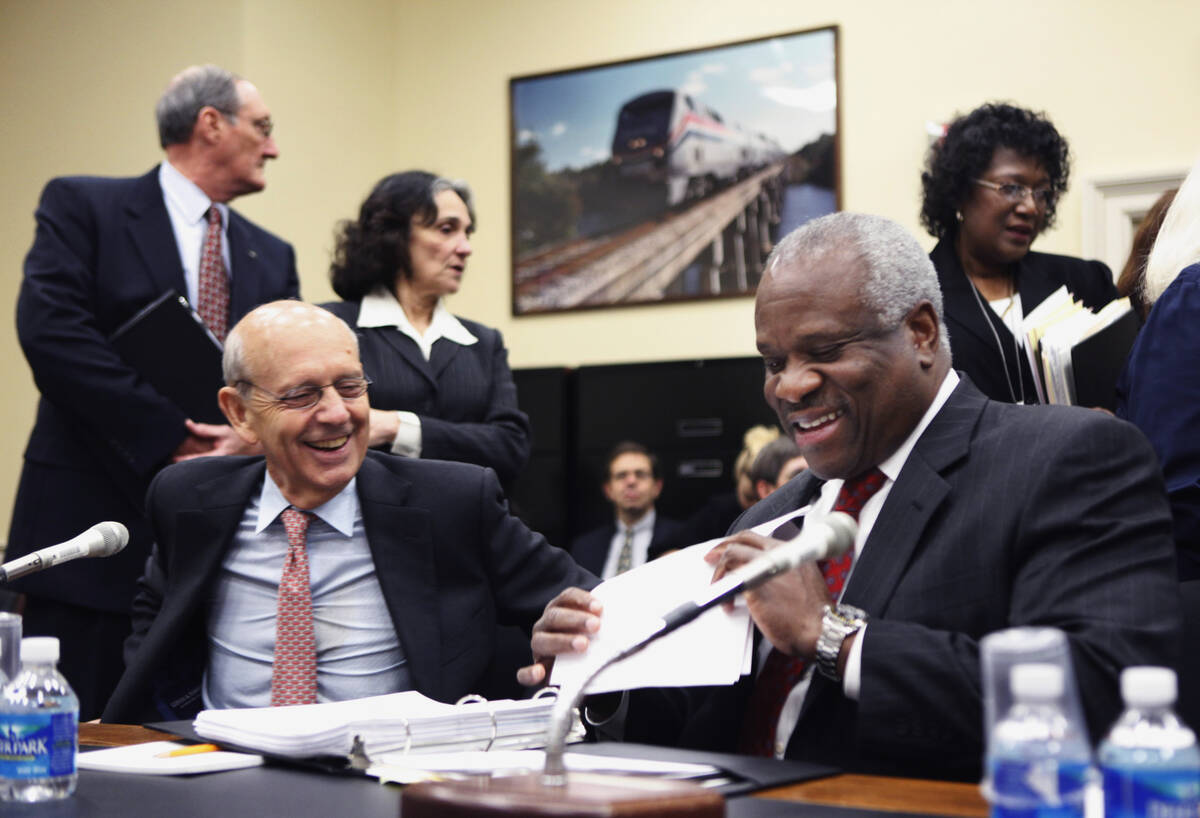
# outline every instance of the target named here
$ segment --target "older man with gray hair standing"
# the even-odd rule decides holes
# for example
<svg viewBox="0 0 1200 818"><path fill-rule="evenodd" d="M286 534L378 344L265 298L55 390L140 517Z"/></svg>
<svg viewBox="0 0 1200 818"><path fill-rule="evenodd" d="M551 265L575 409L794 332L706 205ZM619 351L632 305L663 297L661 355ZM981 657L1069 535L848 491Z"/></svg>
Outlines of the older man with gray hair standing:
<svg viewBox="0 0 1200 818"><path fill-rule="evenodd" d="M1074 407L1014 405L990 401L952 368L937 277L924 251L902 227L883 218L842 212L813 221L789 235L774 250L756 295L756 341L764 363L764 394L811 469L750 509L732 526L735 533L708 555L717 579L778 542L745 530L806 508L814 519L838 509L858 518L855 550L844 559L800 566L746 595L762 639L755 672L731 687L655 692L651 708L633 694L626 738L816 761L863 772L972 780L980 776L983 742L979 639L991 632L1014 626L1055 626L1066 633L1091 734L1097 741L1120 710L1118 671L1133 664L1170 664L1177 655L1180 626L1169 513L1153 453L1138 430L1105 414ZM533 654L544 661L521 671L525 683L540 682L553 655L583 650L604 619L594 598L573 588L553 602L534 631Z"/></svg>
<svg viewBox="0 0 1200 818"><path fill-rule="evenodd" d="M165 161L144 176L132 178L66 177L47 183L37 210L35 242L27 255L17 309L18 336L41 394L36 423L27 448L8 540L10 558L68 539L99 520L118 520L130 528L130 545L121 553L103 561L81 561L23 580L25 634L57 635L62 643L62 670L78 692L84 720L98 715L122 670L121 645L130 628L129 611L135 584L151 544L143 512L143 496L154 473L175 459L240 451L244 445L228 426L197 423L123 360L110 341L113 332L151 302L172 290L184 295L217 338L257 304L299 295L292 247L229 209L234 198L265 188L264 163L278 156L269 110L253 84L217 66L191 66L172 79L155 108Z"/></svg>

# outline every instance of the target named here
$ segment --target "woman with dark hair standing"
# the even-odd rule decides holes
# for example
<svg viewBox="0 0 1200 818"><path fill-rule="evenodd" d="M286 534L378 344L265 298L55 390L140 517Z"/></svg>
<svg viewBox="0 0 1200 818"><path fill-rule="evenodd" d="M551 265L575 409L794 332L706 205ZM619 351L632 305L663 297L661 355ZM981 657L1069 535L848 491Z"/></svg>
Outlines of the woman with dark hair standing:
<svg viewBox="0 0 1200 818"><path fill-rule="evenodd" d="M468 462L493 468L503 482L510 483L525 465L531 448L528 417L518 409L516 391L500 332L449 313L442 299L458 291L471 251L470 238L475 226L468 187L419 170L387 176L376 185L360 209L359 219L340 224L331 272L332 288L345 301L321 305L340 316L358 335L365 374L373 381L369 389L371 444L401 455Z"/></svg>
<svg viewBox="0 0 1200 818"><path fill-rule="evenodd" d="M1044 115L1006 104L988 103L951 123L944 138L931 148L922 178L923 194L921 222L939 242L930 255L939 275L954 367L967 374L975 385L992 399L1016 403L1037 403L1037 394L1020 330L1022 318L1062 285L1086 306L1095 311L1117 296L1111 271L1104 263L1030 251L1034 239L1054 222L1058 198L1067 188L1069 161L1067 143Z"/></svg>

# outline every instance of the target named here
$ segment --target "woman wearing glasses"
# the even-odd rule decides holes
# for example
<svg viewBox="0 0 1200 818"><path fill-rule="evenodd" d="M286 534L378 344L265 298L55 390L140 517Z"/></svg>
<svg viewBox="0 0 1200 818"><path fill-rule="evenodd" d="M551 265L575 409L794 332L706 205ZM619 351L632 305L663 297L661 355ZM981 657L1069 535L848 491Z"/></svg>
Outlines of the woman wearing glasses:
<svg viewBox="0 0 1200 818"><path fill-rule="evenodd" d="M529 419L517 407L517 395L500 332L450 314L442 299L458 291L470 257L474 215L467 186L419 170L390 175L379 181L360 208L359 218L340 224L331 272L332 288L345 301L321 305L346 321L358 333L363 370L370 379L370 444L406 456L462 461L492 467L506 484L514 479L527 461L530 447Z"/></svg>
<svg viewBox="0 0 1200 818"><path fill-rule="evenodd" d="M1043 115L1007 104L986 104L951 123L944 138L931 148L922 178L923 194L921 222L939 241L930 255L939 275L954 367L968 374L975 385L992 399L1017 403L1036 403L1037 394L1020 332L1021 319L1062 285L1093 311L1117 297L1111 271L1101 262L1035 252L1029 249L1040 232L1053 224L1058 197L1066 190L1069 173L1068 144Z"/></svg>

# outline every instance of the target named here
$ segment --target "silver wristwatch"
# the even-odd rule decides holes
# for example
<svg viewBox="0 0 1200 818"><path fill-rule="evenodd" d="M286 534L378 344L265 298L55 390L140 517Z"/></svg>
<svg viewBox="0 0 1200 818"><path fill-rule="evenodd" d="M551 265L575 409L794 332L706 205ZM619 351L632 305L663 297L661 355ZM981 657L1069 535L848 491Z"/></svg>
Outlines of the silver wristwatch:
<svg viewBox="0 0 1200 818"><path fill-rule="evenodd" d="M821 674L835 681L841 681L841 676L838 671L838 662L842 646L846 638L860 630L867 622L868 616L862 609L848 605L825 605L820 633L816 646L816 667Z"/></svg>

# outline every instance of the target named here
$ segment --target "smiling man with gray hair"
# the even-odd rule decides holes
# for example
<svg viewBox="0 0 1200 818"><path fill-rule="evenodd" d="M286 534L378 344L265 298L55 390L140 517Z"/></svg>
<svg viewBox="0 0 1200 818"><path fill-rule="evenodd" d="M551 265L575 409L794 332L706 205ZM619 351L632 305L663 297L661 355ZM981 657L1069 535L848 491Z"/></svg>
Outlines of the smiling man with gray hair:
<svg viewBox="0 0 1200 818"><path fill-rule="evenodd" d="M633 694L625 738L816 761L855 771L977 781L984 751L979 639L991 632L1015 626L1050 626L1065 631L1092 737L1097 741L1120 710L1119 669L1134 664L1171 664L1177 656L1180 624L1170 518L1152 450L1137 429L1102 413L1073 407L993 403L951 368L935 269L904 228L880 217L840 212L811 222L783 239L769 260L756 296L755 325L764 368L764 395L811 469L747 511L733 526L733 535L708 555L718 579L779 542L745 530L803 509L815 519L837 509L858 518L855 550L843 560L802 565L747 594L748 607L762 637L755 673L730 687ZM590 594L573 588L560 595L534 630L533 653L543 661L522 671L524 682L539 683L553 655L582 650L604 620Z"/></svg>

